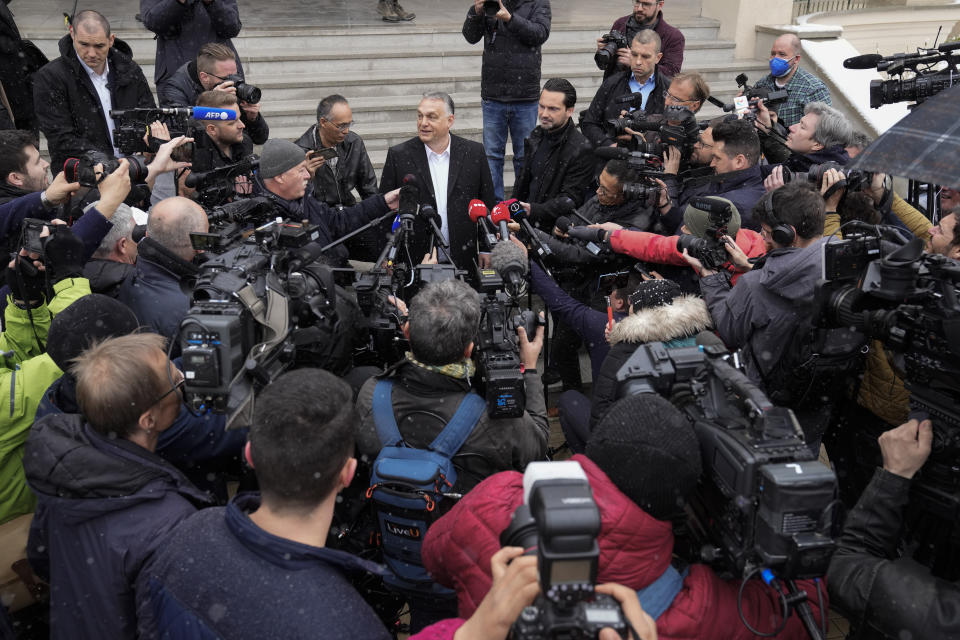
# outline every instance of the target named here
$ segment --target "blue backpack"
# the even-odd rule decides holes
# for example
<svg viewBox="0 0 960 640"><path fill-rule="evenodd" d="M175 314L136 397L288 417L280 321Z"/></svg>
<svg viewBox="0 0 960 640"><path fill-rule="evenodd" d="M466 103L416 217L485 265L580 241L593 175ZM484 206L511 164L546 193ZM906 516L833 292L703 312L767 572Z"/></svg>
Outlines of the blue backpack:
<svg viewBox="0 0 960 640"><path fill-rule="evenodd" d="M456 483L457 475L452 459L462 446L486 410L486 401L472 391L465 396L450 421L426 449L411 448L402 440L393 411L392 400L393 381L384 379L377 382L373 397L373 417L382 448L373 465L371 483L365 496L371 500L380 536L384 561L392 573L383 579L387 586L401 592L432 596L449 595L454 593L433 582L422 563L421 548L426 529L439 515L438 507L445 493Z"/></svg>

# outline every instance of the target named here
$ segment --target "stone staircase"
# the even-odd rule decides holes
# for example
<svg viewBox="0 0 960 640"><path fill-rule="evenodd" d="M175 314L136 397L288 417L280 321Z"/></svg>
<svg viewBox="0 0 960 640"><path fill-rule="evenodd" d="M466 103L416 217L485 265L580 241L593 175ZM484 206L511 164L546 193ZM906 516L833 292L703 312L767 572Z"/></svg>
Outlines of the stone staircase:
<svg viewBox="0 0 960 640"><path fill-rule="evenodd" d="M463 39L459 25L424 27L412 25L401 31L393 26L369 26L326 28L257 28L249 23L234 41L243 62L247 81L263 89L263 113L271 127L271 137L296 139L315 121L316 102L327 94L341 93L351 101L356 130L364 139L376 169L382 168L387 148L415 135L415 108L423 92L440 89L451 94L457 107L454 133L476 140L481 140L480 80L482 44L470 45ZM686 34L684 69L703 72L715 96L729 103L736 92L734 77L744 71L753 82L765 73L766 61L733 60L734 43L717 39L718 21L692 16L671 22ZM555 25L543 50L542 78L566 77L578 90L577 112L587 107L603 77L593 62L596 38L610 27L608 19L594 24ZM117 35L127 41L148 79L152 81L155 44L151 33L143 29L134 32L118 30ZM24 30L51 59L56 57L58 33ZM513 184L510 147L508 142L505 185ZM699 114L702 119L717 115L720 111L708 104Z"/></svg>

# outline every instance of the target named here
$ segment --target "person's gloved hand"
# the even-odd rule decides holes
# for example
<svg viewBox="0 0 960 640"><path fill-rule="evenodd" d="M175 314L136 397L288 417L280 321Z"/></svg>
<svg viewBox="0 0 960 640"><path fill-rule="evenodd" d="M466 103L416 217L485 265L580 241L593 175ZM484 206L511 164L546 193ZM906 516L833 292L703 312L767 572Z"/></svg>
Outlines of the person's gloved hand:
<svg viewBox="0 0 960 640"><path fill-rule="evenodd" d="M82 276L84 264L84 244L68 227L60 226L47 241L44 249L46 266L49 282L51 286L64 279Z"/></svg>
<svg viewBox="0 0 960 640"><path fill-rule="evenodd" d="M44 272L39 269L27 255L22 253L14 256L6 271L6 281L11 290L11 296L16 305L23 308L36 308L44 302L45 281Z"/></svg>

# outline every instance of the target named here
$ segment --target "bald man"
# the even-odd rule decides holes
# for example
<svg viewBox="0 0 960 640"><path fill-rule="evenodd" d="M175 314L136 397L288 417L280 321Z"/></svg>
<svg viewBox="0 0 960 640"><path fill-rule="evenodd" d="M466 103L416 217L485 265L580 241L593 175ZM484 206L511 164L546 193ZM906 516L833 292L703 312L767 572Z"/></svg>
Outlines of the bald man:
<svg viewBox="0 0 960 640"><path fill-rule="evenodd" d="M830 106L830 91L822 81L810 73L800 68L802 46L799 38L794 34L783 34L774 41L770 54L770 73L754 85L758 87L765 87L772 91L784 89L788 91L788 100L769 108L777 114L778 122L788 128L799 121L804 115L806 104L813 102L823 102Z"/></svg>
<svg viewBox="0 0 960 640"><path fill-rule="evenodd" d="M59 40L60 57L47 64L36 73L34 80L34 100L40 128L47 140L54 175L60 172L66 159L79 156L90 149L112 156L120 154L113 144L114 122L108 111L157 106L142 70L130 57L130 48L111 33L109 22L97 11L83 11L76 14L68 34Z"/></svg>
<svg viewBox="0 0 960 640"><path fill-rule="evenodd" d="M181 281L196 276L198 270L193 260L197 253L190 242L190 233L206 233L209 227L206 213L196 202L183 197L172 197L161 201L151 209L145 237L139 244L135 276L121 284L118 297L134 311L141 325L172 340L176 335L181 321L189 310L190 298L181 288ZM174 354L179 353L179 345L175 345Z"/></svg>

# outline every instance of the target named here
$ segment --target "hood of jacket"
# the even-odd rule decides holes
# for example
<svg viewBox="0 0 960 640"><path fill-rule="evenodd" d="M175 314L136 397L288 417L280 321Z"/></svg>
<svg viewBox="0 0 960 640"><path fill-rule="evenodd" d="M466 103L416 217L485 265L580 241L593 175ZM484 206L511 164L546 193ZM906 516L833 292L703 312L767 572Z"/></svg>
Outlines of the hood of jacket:
<svg viewBox="0 0 960 640"><path fill-rule="evenodd" d="M92 259L84 266L83 275L90 281L91 291L113 296L120 284L129 277L133 277L136 271L136 265L105 259Z"/></svg>
<svg viewBox="0 0 960 640"><path fill-rule="evenodd" d="M37 421L33 426L26 444L23 462L28 483L40 501L55 505L68 521L82 522L144 502L163 499L164 495L174 489L196 503L207 503L209 498L193 486L180 472L151 452L127 440L105 438L94 431L79 414L52 413Z"/></svg>
<svg viewBox="0 0 960 640"><path fill-rule="evenodd" d="M609 341L611 345L622 342L636 344L659 341L664 342L695 335L701 331L712 326L712 321L703 298L685 294L674 300L672 304L641 309L628 316L618 323L610 333Z"/></svg>
<svg viewBox="0 0 960 640"><path fill-rule="evenodd" d="M821 276L822 258L822 245L827 239L820 239L806 248L796 248L776 249L769 253L761 270L759 283L771 294L785 299L795 304L813 300L818 280Z"/></svg>
<svg viewBox="0 0 960 640"><path fill-rule="evenodd" d="M499 535L508 525L514 511L523 501L523 473L507 470L487 478L472 490L446 514L429 527L426 535L422 554L426 568L437 581L457 591L460 617L469 617L490 588L490 558L500 548ZM654 519L620 491L598 466L585 456L576 454L572 459L579 463L586 473L601 515L601 532L597 539L600 550L598 582L616 582L633 589L644 588L660 577L670 564L674 540L671 523Z"/></svg>

